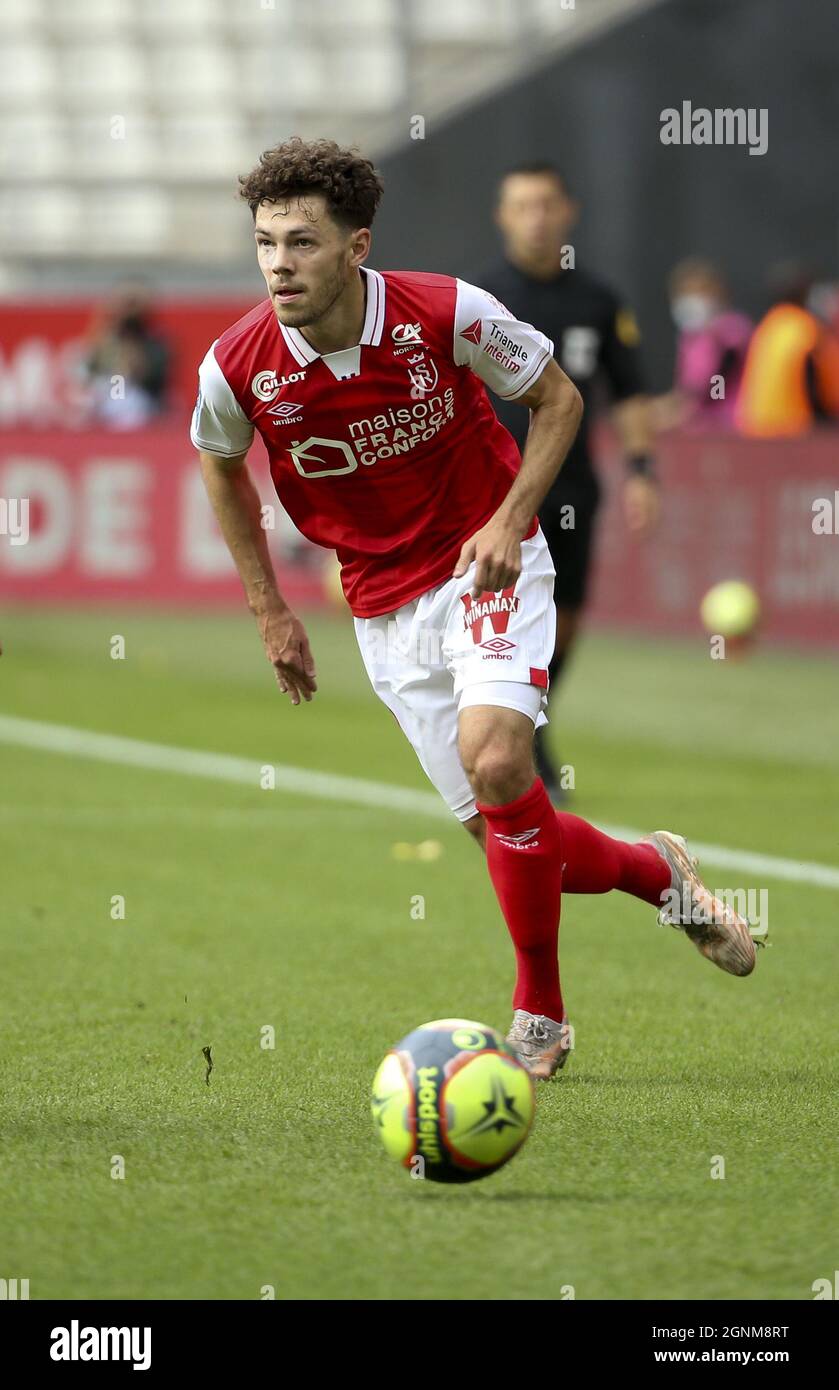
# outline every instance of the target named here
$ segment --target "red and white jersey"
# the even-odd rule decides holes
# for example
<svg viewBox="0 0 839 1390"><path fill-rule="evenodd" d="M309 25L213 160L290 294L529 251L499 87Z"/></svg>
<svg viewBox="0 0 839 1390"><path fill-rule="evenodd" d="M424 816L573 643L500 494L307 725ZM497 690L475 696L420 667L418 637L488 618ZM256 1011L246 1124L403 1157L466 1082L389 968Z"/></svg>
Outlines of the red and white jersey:
<svg viewBox="0 0 839 1390"><path fill-rule="evenodd" d="M365 268L366 315L359 345L321 356L298 330L280 325L269 298L249 312L216 340L201 365L199 394L191 427L191 442L202 451L230 457L246 452L257 429L265 441L276 492L296 527L311 541L337 551L346 599L358 618L387 614L450 577L463 542L490 519L505 497L521 464L517 446L492 409L483 383L510 400L531 388L553 354L553 343L531 325L520 322L489 293L453 277L422 272L383 272Z"/></svg>

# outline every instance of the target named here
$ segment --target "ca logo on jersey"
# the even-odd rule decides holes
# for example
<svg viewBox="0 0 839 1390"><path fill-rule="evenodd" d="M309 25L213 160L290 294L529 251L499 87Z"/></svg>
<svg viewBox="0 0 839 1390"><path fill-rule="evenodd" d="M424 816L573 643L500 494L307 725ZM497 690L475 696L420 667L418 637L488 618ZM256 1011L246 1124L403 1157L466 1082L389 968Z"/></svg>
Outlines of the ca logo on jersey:
<svg viewBox="0 0 839 1390"><path fill-rule="evenodd" d="M422 326L418 323L410 324L399 324L394 327L392 331L392 341L398 345L404 345L421 342L422 338Z"/></svg>

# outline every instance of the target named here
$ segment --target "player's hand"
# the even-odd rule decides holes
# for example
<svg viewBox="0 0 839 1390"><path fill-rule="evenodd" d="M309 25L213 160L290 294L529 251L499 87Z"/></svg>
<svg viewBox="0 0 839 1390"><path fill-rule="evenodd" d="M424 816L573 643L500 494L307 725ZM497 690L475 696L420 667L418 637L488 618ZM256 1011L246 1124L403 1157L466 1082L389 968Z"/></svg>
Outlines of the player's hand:
<svg viewBox="0 0 839 1390"><path fill-rule="evenodd" d="M623 495L625 520L628 530L640 539L645 539L653 533L658 523L661 509L660 489L658 483L650 478L642 476L632 476L625 481Z"/></svg>
<svg viewBox="0 0 839 1390"><path fill-rule="evenodd" d="M268 660L273 665L280 690L289 695L292 705L299 705L301 697L309 703L317 687L315 665L306 632L301 622L287 609L272 609L256 615L258 626Z"/></svg>
<svg viewBox="0 0 839 1390"><path fill-rule="evenodd" d="M521 573L521 546L519 534L503 522L491 520L464 543L452 576L461 577L474 560L476 566L471 592L474 599L485 591L495 592L515 585Z"/></svg>

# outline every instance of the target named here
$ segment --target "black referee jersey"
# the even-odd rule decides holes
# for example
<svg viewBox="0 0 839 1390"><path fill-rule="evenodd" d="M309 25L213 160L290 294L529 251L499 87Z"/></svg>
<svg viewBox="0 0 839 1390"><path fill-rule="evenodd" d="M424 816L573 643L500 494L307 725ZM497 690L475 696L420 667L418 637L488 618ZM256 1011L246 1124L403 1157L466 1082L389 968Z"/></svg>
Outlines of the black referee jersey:
<svg viewBox="0 0 839 1390"><path fill-rule="evenodd" d="M598 489L590 452L590 409L597 382L603 383L615 403L645 392L637 345L640 336L633 314L611 288L582 269L561 270L552 280L536 280L505 260L488 269L477 282L502 302L520 320L531 323L553 340L556 360L580 391L585 409L581 426L552 491L597 496ZM502 400L490 393L497 414L523 451L529 424L529 414L518 402Z"/></svg>

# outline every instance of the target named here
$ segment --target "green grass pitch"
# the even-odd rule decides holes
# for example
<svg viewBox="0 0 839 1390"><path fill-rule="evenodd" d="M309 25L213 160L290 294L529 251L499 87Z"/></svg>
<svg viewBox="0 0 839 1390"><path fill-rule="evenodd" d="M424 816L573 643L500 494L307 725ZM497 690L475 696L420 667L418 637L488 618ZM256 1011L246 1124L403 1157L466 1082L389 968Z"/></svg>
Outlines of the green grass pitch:
<svg viewBox="0 0 839 1390"><path fill-rule="evenodd" d="M0 1276L30 1279L30 1298L259 1299L266 1285L281 1299L560 1299L571 1286L577 1299L812 1299L812 1281L831 1276L837 1260L836 1036L839 930L838 889L705 867L712 885L768 889L771 944L746 982L723 976L641 904L616 894L563 901L562 976L577 1046L565 1074L539 1091L536 1128L520 1155L499 1174L462 1190L413 1181L379 1150L368 1112L369 1081L386 1047L423 1020L456 1014L507 1029L513 952L479 854L458 825L425 814L380 809L0 744L0 836L3 842ZM552 737L576 776L575 810L602 823L678 830L700 841L796 860L839 864L835 816L839 771L835 662L758 650L746 661L711 662L704 645L588 636L564 690ZM309 622L322 689L312 705L293 710L277 692L246 613L191 617L125 612L31 614L17 609L1 617L0 714L420 788L428 786L389 714L368 689L348 622L336 616ZM439 838L445 851L435 862L395 861L392 843ZM126 660L109 658L111 635L126 637ZM125 920L111 920L112 896L125 897ZM201 1047L210 1044L215 1066L207 1085ZM414 895L425 896L425 920L410 915ZM724 1158L725 1179L710 1177L715 1156Z"/></svg>

